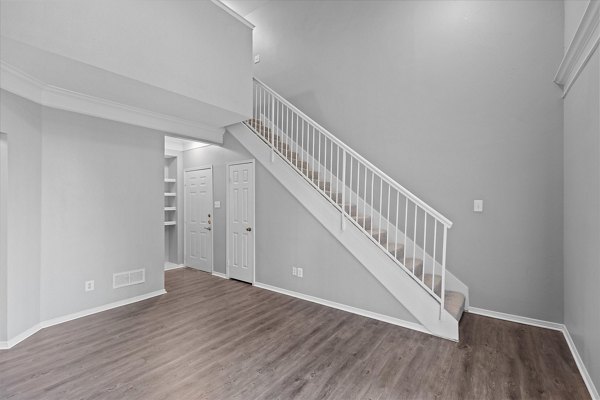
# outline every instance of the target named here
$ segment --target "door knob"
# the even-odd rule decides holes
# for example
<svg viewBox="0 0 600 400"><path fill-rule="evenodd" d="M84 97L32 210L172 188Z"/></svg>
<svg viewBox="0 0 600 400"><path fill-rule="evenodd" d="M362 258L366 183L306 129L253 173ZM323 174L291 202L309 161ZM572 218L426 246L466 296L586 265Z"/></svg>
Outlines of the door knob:
<svg viewBox="0 0 600 400"><path fill-rule="evenodd" d="M251 227L247 227L246 230L247 231L249 232L253 229Z"/></svg>
<svg viewBox="0 0 600 400"><path fill-rule="evenodd" d="M211 230L211 227L205 227L203 228L209 231Z"/></svg>

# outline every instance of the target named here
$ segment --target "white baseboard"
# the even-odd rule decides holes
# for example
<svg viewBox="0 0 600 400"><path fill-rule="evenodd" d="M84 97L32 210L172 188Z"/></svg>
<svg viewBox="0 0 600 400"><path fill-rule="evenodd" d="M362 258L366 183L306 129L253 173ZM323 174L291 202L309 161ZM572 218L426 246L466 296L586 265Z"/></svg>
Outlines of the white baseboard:
<svg viewBox="0 0 600 400"><path fill-rule="evenodd" d="M169 262L165 262L164 266L164 270L166 271L182 268L186 267L182 264L177 264Z"/></svg>
<svg viewBox="0 0 600 400"><path fill-rule="evenodd" d="M377 313L339 303L300 293L258 282L254 282L254 286L260 288L268 290L312 302L337 309L388 323L413 330L430 334L432 334L421 325L416 323L407 321Z"/></svg>
<svg viewBox="0 0 600 400"><path fill-rule="evenodd" d="M556 330L562 332L569 347L581 375L593 400L600 400L600 396L588 372L567 328L564 324L536 319L484 309L474 307L470 307L466 311L470 313L508 321L513 322L549 329Z"/></svg>
<svg viewBox="0 0 600 400"><path fill-rule="evenodd" d="M31 336L37 332L42 329L41 324L38 323L32 327L21 333L9 340L0 342L0 350L10 349L17 344Z"/></svg>
<svg viewBox="0 0 600 400"><path fill-rule="evenodd" d="M590 376L570 334L566 326L564 325L563 333L566 341L569 347L577 365L580 373L593 400L600 400L600 395L592 380L591 376Z"/></svg>
<svg viewBox="0 0 600 400"><path fill-rule="evenodd" d="M560 323L546 321L510 314L489 310L473 307L469 307L466 311L475 314L518 323L539 327L550 329L554 330L563 331L564 325Z"/></svg>
<svg viewBox="0 0 600 400"><path fill-rule="evenodd" d="M212 275L218 277L225 279L229 279L229 277L225 274L215 271L214 272L213 270Z"/></svg>
<svg viewBox="0 0 600 400"><path fill-rule="evenodd" d="M167 293L165 289L160 290L122 300L111 303L101 306L92 308L78 312L50 319L37 324L24 332L5 342L0 342L0 350L5 349L9 349L36 333L41 329L59 324L108 310L141 301Z"/></svg>

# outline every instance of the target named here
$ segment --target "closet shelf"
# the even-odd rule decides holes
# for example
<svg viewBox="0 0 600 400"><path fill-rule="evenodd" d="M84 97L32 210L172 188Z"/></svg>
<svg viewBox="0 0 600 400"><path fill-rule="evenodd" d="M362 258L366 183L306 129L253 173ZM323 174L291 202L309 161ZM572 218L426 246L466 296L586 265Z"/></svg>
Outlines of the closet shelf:
<svg viewBox="0 0 600 400"><path fill-rule="evenodd" d="M164 207L164 211L176 211L176 207Z"/></svg>
<svg viewBox="0 0 600 400"><path fill-rule="evenodd" d="M164 224L165 226L169 226L176 225L176 221L165 221Z"/></svg>
<svg viewBox="0 0 600 400"><path fill-rule="evenodd" d="M172 192L170 193L164 193L164 196L167 197L175 197L176 195L177 194Z"/></svg>

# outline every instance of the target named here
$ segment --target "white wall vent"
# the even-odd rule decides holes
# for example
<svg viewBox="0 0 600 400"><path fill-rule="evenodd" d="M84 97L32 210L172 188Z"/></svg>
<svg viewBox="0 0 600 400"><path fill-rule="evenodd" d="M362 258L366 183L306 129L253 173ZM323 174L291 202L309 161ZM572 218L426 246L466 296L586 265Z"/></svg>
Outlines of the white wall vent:
<svg viewBox="0 0 600 400"><path fill-rule="evenodd" d="M143 283L145 282L145 269L137 269L139 270L134 270L116 273L113 274L113 287L114 289L122 287L127 286Z"/></svg>

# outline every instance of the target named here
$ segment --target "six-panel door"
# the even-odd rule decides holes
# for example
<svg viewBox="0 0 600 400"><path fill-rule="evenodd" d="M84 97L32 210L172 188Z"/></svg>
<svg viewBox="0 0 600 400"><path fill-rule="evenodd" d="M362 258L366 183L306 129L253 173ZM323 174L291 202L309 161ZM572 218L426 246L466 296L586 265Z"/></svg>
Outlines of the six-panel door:
<svg viewBox="0 0 600 400"><path fill-rule="evenodd" d="M229 277L247 282L253 283L254 277L254 164L252 163L229 165L229 196L228 212L229 214L228 245Z"/></svg>
<svg viewBox="0 0 600 400"><path fill-rule="evenodd" d="M213 237L212 233L213 225L212 204L213 200L212 169L209 168L205 169L185 171L185 265L197 269L208 272L212 272L213 246Z"/></svg>

